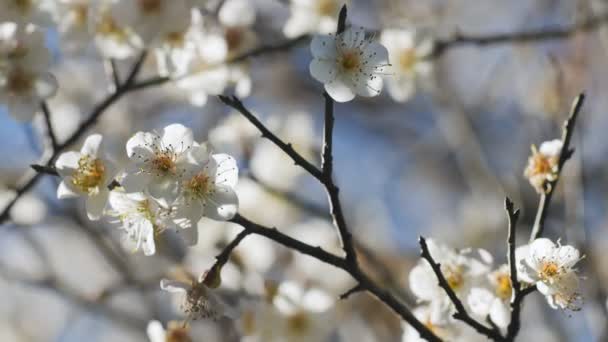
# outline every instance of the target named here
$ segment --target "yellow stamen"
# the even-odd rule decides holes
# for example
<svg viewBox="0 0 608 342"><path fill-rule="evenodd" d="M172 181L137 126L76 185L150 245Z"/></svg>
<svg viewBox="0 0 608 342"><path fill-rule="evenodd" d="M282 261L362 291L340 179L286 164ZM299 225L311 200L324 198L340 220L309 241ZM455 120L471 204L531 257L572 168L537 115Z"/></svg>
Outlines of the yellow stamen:
<svg viewBox="0 0 608 342"><path fill-rule="evenodd" d="M72 179L72 184L82 191L90 194L91 193L99 190L98 187L101 186L104 179L105 171L105 167L103 163L100 159L92 159L90 156L86 155L79 159L78 164L78 168L75 172Z"/></svg>

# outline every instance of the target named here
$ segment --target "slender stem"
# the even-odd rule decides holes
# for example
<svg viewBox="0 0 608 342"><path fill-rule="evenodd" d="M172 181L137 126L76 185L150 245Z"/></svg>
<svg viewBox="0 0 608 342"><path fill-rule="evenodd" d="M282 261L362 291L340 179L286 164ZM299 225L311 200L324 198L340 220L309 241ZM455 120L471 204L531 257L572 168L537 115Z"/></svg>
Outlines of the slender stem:
<svg viewBox="0 0 608 342"><path fill-rule="evenodd" d="M570 143L576 122L576 120L583 106L585 95L582 93L576 97L572 105L569 117L564 123L562 135L562 147L558 161L555 179L546 185L547 192L540 196L539 205L537 210L534 224L530 238L530 242L542 236L544 230L545 222L548 212L548 208L561 175L562 170L567 160L571 157L575 150L570 148Z"/></svg>
<svg viewBox="0 0 608 342"><path fill-rule="evenodd" d="M53 128L51 120L51 113L46 101L42 101L41 104L41 110L43 114L44 119L48 136L51 143L51 147L53 152L57 150L58 146L59 146L57 137Z"/></svg>
<svg viewBox="0 0 608 342"><path fill-rule="evenodd" d="M453 316L454 318L462 321L480 333L495 341L502 341L503 339L499 332L480 323L469 315L466 309L449 284L441 270L441 265L435 261L430 253L425 239L422 236L418 239L421 247L421 257L425 259L429 264L437 277L439 285L445 292L451 301L457 311Z"/></svg>
<svg viewBox="0 0 608 342"><path fill-rule="evenodd" d="M520 328L520 322L521 300L517 300L521 295L521 284L518 279L517 272L516 257L515 253L516 249L516 227L520 212L519 210L515 210L512 201L507 197L505 200L505 207L508 217L508 262L510 273L510 280L513 293L511 304L511 319L507 328L507 333L506 340L513 340L518 333Z"/></svg>

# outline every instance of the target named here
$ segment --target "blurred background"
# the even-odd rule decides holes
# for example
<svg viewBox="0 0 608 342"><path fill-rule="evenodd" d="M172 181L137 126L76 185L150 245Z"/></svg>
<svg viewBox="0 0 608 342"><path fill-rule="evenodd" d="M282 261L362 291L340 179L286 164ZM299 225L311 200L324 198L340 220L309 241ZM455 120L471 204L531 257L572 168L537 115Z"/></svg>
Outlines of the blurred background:
<svg viewBox="0 0 608 342"><path fill-rule="evenodd" d="M557 0L513 1L486 0L376 1L353 0L349 9L349 22L373 31L414 26L431 32L437 41L448 41L459 34L466 36L490 36L503 33L568 30L592 18L600 18L597 24L556 39L539 39L526 42L508 41L480 46L472 44L451 45L433 60L433 74L418 84L415 94L404 102L397 102L385 91L376 98L360 98L336 106L334 167L346 218L354 233L366 270L412 306L416 303L408 288L407 274L419 257L417 237L422 234L458 248L485 248L493 254L497 264L504 262L508 221L502 204L506 195L523 211L519 227L520 244L527 241L538 203L538 196L523 175L531 145L559 137L574 97L584 91L587 96L572 142L576 152L566 166L549 211L545 236L579 247L586 256L582 263L584 306L581 312L570 313L551 310L540 295L529 296L524 307L521 341L608 341L606 304L608 269L602 261L608 256L606 144L608 72L608 2L600 0L561 1ZM189 249L168 232L164 235L157 254L150 257L132 253L121 245L121 233L111 221L88 221L82 200L58 201L55 194L59 179L47 175L11 209L11 222L0 227L0 341L147 341L146 324L155 318L164 322L181 316L171 297L159 290L159 280L181 269L198 276L213 263L214 257L238 230L236 225L203 219L199 224L200 244ZM171 83L130 94L111 107L90 131L103 133L110 149L125 160L124 143L136 131L158 129L176 121L194 129L196 141L210 141L217 151L232 154L239 162L240 179L237 189L243 216L334 251L339 251L323 188L267 140L263 140L251 124L211 95L204 107L191 106L181 92ZM278 135L315 163L320 163L323 117L322 86L307 72L311 56L307 40L291 48L250 58L246 63L254 86L244 103ZM335 298L353 285L350 276L253 235L243 241L223 271L223 290L229 295L249 292L263 278L283 279L322 289ZM58 33L50 31L47 36L55 58L52 71L60 84L59 93L48 102L60 141L67 139L107 92L108 82L102 60L94 53L69 54L60 47ZM20 123L0 111L0 197L7 203L30 164L36 163L45 152L44 123L39 116L31 123ZM397 317L369 296L362 294L336 303L339 320L332 340L401 341L401 327ZM253 27L260 44L285 41L282 28L291 13L287 1L254 0L258 16ZM201 321L192 324L197 341L239 341L229 322ZM157 73L151 57L144 67L144 76ZM133 60L118 62L125 74Z"/></svg>

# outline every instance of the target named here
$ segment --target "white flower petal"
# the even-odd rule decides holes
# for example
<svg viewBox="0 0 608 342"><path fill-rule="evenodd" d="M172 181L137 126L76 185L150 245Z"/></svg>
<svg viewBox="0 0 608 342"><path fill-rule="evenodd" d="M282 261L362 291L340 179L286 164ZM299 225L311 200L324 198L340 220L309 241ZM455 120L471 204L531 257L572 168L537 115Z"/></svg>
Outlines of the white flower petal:
<svg viewBox="0 0 608 342"><path fill-rule="evenodd" d="M106 187L105 189L100 189L99 194L89 196L86 201L86 209L89 220L99 220L102 215L108 201L109 191Z"/></svg>
<svg viewBox="0 0 608 342"><path fill-rule="evenodd" d="M189 291L191 289L191 285L183 282L166 279L162 279L160 282L160 286L162 290L167 291L173 293L181 293Z"/></svg>
<svg viewBox="0 0 608 342"><path fill-rule="evenodd" d="M337 79L333 81L325 84L325 89L330 96L337 102L346 102L350 101L355 98L355 94L341 79Z"/></svg>
<svg viewBox="0 0 608 342"><path fill-rule="evenodd" d="M335 37L330 35L317 35L312 38L310 49L313 57L323 59L335 60L337 55L336 42Z"/></svg>
<svg viewBox="0 0 608 342"><path fill-rule="evenodd" d="M502 328L506 328L510 322L511 312L507 304L503 302L496 297L492 303L491 308L489 313L492 320L497 326Z"/></svg>
<svg viewBox="0 0 608 342"><path fill-rule="evenodd" d="M182 152L192 146L194 141L193 136L192 130L180 124L172 124L163 128L162 143L164 148L171 147L177 151Z"/></svg>
<svg viewBox="0 0 608 342"><path fill-rule="evenodd" d="M225 154L215 154L211 157L216 161L217 166L216 173L216 178L215 180L216 184L229 187L235 187L238 181L238 168L237 163L235 159L229 155Z"/></svg>
<svg viewBox="0 0 608 342"><path fill-rule="evenodd" d="M542 264L543 260L549 259L553 257L555 252L556 246L552 241L546 238L540 238L533 241L530 245L529 254L527 260L528 264L537 271Z"/></svg>
<svg viewBox="0 0 608 342"><path fill-rule="evenodd" d="M151 158L154 154L153 146L155 146L156 142L159 138L158 136L152 133L144 132L138 132L128 140L126 144L126 149L128 157L135 161L136 163L148 158Z"/></svg>
<svg viewBox="0 0 608 342"><path fill-rule="evenodd" d="M61 199L74 198L79 196L79 194L73 190L67 185L66 186L66 181L68 181L68 179L66 179L59 184L57 191L57 195L58 199Z"/></svg>
<svg viewBox="0 0 608 342"><path fill-rule="evenodd" d="M64 177L71 176L78 167L78 162L82 156L80 152L70 151L61 154L55 162L55 166L60 176Z"/></svg>
<svg viewBox="0 0 608 342"><path fill-rule="evenodd" d="M36 93L41 99L46 99L51 97L55 95L58 88L58 84L57 79L50 73L46 72L38 75L35 81L34 85Z"/></svg>
<svg viewBox="0 0 608 342"><path fill-rule="evenodd" d="M102 135L98 134L93 134L89 136L88 136L84 142L80 152L81 152L82 155L88 155L92 157L97 157L102 143L103 139Z"/></svg>
<svg viewBox="0 0 608 342"><path fill-rule="evenodd" d="M218 186L212 196L207 202L205 208L205 216L211 219L221 221L229 220L235 216L238 211L238 198L235 192L232 188Z"/></svg>
<svg viewBox="0 0 608 342"><path fill-rule="evenodd" d="M326 83L330 82L336 78L337 73L336 66L335 62L331 61L317 59L313 59L309 66L309 70L312 76L319 82Z"/></svg>
<svg viewBox="0 0 608 342"><path fill-rule="evenodd" d="M165 200L166 204L170 204L174 202L177 198L179 194L179 184L177 180L171 177L154 178L147 186L148 191L153 198L160 200Z"/></svg>
<svg viewBox="0 0 608 342"><path fill-rule="evenodd" d="M155 320L148 323L147 330L147 334L150 341L151 342L166 342L166 334L165 330L160 322Z"/></svg>
<svg viewBox="0 0 608 342"><path fill-rule="evenodd" d="M341 34L338 37L339 44L343 44L347 48L352 48L357 47L362 45L365 39L365 32L363 28L357 27L348 28Z"/></svg>
<svg viewBox="0 0 608 342"><path fill-rule="evenodd" d="M255 22L256 14L255 9L251 0L226 0L223 4L218 13L219 20L224 26L241 27L251 26Z"/></svg>
<svg viewBox="0 0 608 342"><path fill-rule="evenodd" d="M145 173L137 173L135 169L127 172L120 182L122 187L129 193L134 192L139 192L143 191L146 186L151 182L152 178L149 174Z"/></svg>
<svg viewBox="0 0 608 342"><path fill-rule="evenodd" d="M559 262L562 267L569 268L573 267L580 259L580 252L575 248L571 246L561 246L556 251Z"/></svg>

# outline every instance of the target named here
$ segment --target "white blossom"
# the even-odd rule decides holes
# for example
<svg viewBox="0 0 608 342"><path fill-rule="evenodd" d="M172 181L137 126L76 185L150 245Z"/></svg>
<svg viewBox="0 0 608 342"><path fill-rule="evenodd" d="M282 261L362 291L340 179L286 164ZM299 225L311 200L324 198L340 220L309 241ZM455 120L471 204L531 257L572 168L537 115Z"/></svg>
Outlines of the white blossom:
<svg viewBox="0 0 608 342"><path fill-rule="evenodd" d="M112 162L104 155L102 145L102 136L98 134L93 134L86 139L80 152L70 151L61 154L55 163L56 168L59 174L63 179L58 188L57 195L59 199L81 196L87 196L86 203L86 208L89 219L96 220L100 218L108 202L109 191L108 186L114 179L116 168Z"/></svg>
<svg viewBox="0 0 608 342"><path fill-rule="evenodd" d="M471 289L467 297L467 303L470 308L472 313L476 315L479 319L484 320L489 316L497 326L503 328L507 327L510 322L510 303L512 296L512 288L509 269L508 265L502 265L496 270L487 275L488 281L485 287L475 287Z"/></svg>
<svg viewBox="0 0 608 342"><path fill-rule="evenodd" d="M95 45L102 56L106 58L125 59L133 56L143 49L143 43L139 37L129 28L119 23L113 15L110 6L112 3L108 0L100 0L100 3L92 9L90 24L90 29L93 35Z"/></svg>
<svg viewBox="0 0 608 342"><path fill-rule="evenodd" d="M52 25L55 0L0 0L0 23L5 22L12 22L24 27L28 24L33 24L41 26L48 26Z"/></svg>
<svg viewBox="0 0 608 342"><path fill-rule="evenodd" d="M389 57L392 66L390 75L386 78L389 94L397 101L403 102L407 100L415 93L417 84L420 81L428 78L432 71L433 67L432 63L428 58L432 52L433 46L432 40L424 36L419 31L404 29L389 29L382 31L380 41L388 48Z"/></svg>
<svg viewBox="0 0 608 342"><path fill-rule="evenodd" d="M180 189L180 183L186 170L188 151L194 144L192 131L181 124L171 124L163 129L162 135L152 132L138 132L127 141L126 148L130 163L121 182L127 192L137 192L146 191L153 197L161 202L164 206L169 207L179 195Z"/></svg>
<svg viewBox="0 0 608 342"><path fill-rule="evenodd" d="M360 28L349 28L337 36L329 35L319 35L314 37L311 43L311 50L313 58L310 64L311 75L317 80L323 83L327 92L335 101L342 102L351 101L357 95L369 97L376 96L380 93L383 83L381 76L388 62L388 50L380 44L365 37L365 31Z"/></svg>
<svg viewBox="0 0 608 342"><path fill-rule="evenodd" d="M71 50L79 50L88 45L92 37L89 28L93 25L91 24L92 8L93 4L91 0L59 0L57 4L59 14L58 21L58 30L61 35L61 41Z"/></svg>
<svg viewBox="0 0 608 342"><path fill-rule="evenodd" d="M236 162L231 156L224 154L213 154L211 150L207 144L193 146L188 153L189 162L182 178L180 195L175 202L177 217L188 221L194 226L204 216L216 220L229 220L238 212L238 198L234 189L238 180L238 170Z"/></svg>
<svg viewBox="0 0 608 342"><path fill-rule="evenodd" d="M328 34L336 31L338 14L343 5L347 5L351 1L339 0L291 0L290 9L290 17L286 22L283 31L286 36L291 38L310 33L315 33Z"/></svg>
<svg viewBox="0 0 608 342"><path fill-rule="evenodd" d="M120 0L113 3L111 7L112 16L120 26L126 27L133 31L145 45L151 44L160 37L168 35L177 32L181 32L189 26L191 8L188 0Z"/></svg>
<svg viewBox="0 0 608 342"><path fill-rule="evenodd" d="M40 102L53 96L58 86L55 77L48 71L51 61L50 54L45 45L44 33L32 26L25 29L20 29L13 24L1 24L0 29L0 103L5 105L12 116L17 120L26 121L30 120L38 110Z"/></svg>
<svg viewBox="0 0 608 342"><path fill-rule="evenodd" d="M552 308L556 308L576 310L580 309L579 304L581 297L579 290L579 279L574 267L581 259L580 252L573 246L557 244L546 238L540 238L533 241L529 246L528 253L523 261L523 272L522 277L532 283L535 283L539 292L544 295Z"/></svg>
<svg viewBox="0 0 608 342"><path fill-rule="evenodd" d="M524 176L528 179L537 192L541 194L547 192L546 184L556 179L559 159L563 144L562 140L557 139L549 141L543 142L538 150L537 150L536 146L532 145L532 155L529 157L528 164L524 172Z"/></svg>
<svg viewBox="0 0 608 342"><path fill-rule="evenodd" d="M192 283L186 283L175 280L162 279L160 283L161 289L172 293L177 293L183 295L182 309L189 319L209 318L216 320L224 317L236 319L238 315L235 309L227 304L212 288L207 287L203 281L204 273L198 281L192 281Z"/></svg>
<svg viewBox="0 0 608 342"><path fill-rule="evenodd" d="M192 342L192 338L190 336L190 330L185 324L178 322L174 321L170 321L168 324L167 329L163 328L162 324L157 320L149 322L146 331L150 342Z"/></svg>

